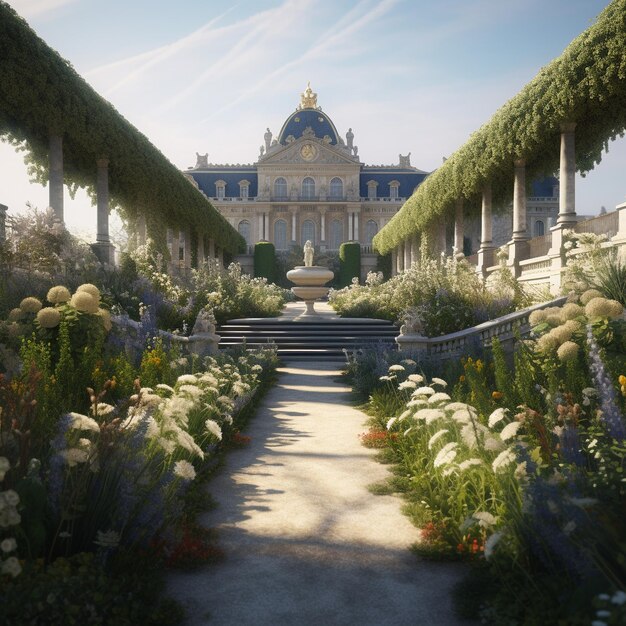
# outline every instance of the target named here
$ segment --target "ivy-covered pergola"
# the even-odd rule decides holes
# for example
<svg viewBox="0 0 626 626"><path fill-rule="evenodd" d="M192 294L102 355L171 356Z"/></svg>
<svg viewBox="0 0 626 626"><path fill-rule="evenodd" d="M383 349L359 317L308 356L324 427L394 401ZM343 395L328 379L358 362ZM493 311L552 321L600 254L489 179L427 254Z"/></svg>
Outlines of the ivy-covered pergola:
<svg viewBox="0 0 626 626"><path fill-rule="evenodd" d="M502 107L432 174L423 182L388 224L374 238L374 247L382 254L393 253L395 271L408 267L415 258L419 238L426 232L441 248L442 232L441 224L455 220L455 249L462 250L464 217L482 215L482 224L479 268L493 264L493 247L491 235L491 204L505 208L513 198L513 235L509 247L509 262L513 267L528 254L526 227L526 181L560 171L560 209L555 231L571 227L576 218L574 184L575 172L586 173L599 163L609 141L623 135L626 125L626 0L614 0L600 15L592 26L571 42L561 55L539 71L536 77Z"/></svg>
<svg viewBox="0 0 626 626"><path fill-rule="evenodd" d="M47 45L9 5L0 0L0 138L24 151L29 173L34 181L50 185L50 204L59 220L63 222L63 183L67 184L72 194L79 188L85 188L97 200L98 226L96 250L104 260L110 261L112 251L108 231L109 206L115 206L125 220L138 228L140 239L150 236L162 250L166 250L166 228L185 233L186 246L194 241L199 255L204 256L204 250L236 252L245 245L242 238L199 190L141 133L122 116L81 77L65 59Z"/></svg>

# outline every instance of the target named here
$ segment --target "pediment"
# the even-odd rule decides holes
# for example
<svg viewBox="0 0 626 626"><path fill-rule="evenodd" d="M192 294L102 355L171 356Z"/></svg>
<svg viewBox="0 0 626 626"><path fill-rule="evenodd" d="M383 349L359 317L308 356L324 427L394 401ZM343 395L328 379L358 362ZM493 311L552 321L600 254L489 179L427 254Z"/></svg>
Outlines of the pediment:
<svg viewBox="0 0 626 626"><path fill-rule="evenodd" d="M358 163L345 149L340 146L334 146L314 137L301 137L287 145L283 146L267 155L262 160L262 164L265 165L276 163L287 164L353 164Z"/></svg>

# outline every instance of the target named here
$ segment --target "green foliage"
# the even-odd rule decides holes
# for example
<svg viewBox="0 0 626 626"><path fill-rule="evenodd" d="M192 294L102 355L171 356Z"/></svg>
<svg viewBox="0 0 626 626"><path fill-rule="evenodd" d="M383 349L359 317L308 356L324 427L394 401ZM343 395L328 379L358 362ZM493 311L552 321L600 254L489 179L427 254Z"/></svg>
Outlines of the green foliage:
<svg viewBox="0 0 626 626"><path fill-rule="evenodd" d="M270 282L275 282L276 266L276 258L275 247L273 243L263 241L255 244L254 251L254 276L258 278L266 278Z"/></svg>
<svg viewBox="0 0 626 626"><path fill-rule="evenodd" d="M616 300L626 307L626 263L619 257L615 255L606 255L595 265L595 275L593 279L593 286L610 299Z"/></svg>
<svg viewBox="0 0 626 626"><path fill-rule="evenodd" d="M340 287L345 287L352 284L354 277L358 281L360 276L361 256L361 252L360 243L356 242L345 242L340 245L339 255L340 263L339 283Z"/></svg>
<svg viewBox="0 0 626 626"><path fill-rule="evenodd" d="M86 187L93 195L96 181L96 161L106 155L109 161L109 190L112 203L128 221L134 221L140 213L146 214L148 230L154 238L166 226L191 228L200 235L209 234L226 250L237 251L243 240L227 221L187 179L154 145L87 84L70 65L33 32L6 2L0 2L0 57L3 61L2 70L3 89L0 95L0 136L24 152L30 176L44 185L48 179L48 159L49 137L54 134L63 137L64 157L64 178L72 193L79 187Z"/></svg>
<svg viewBox="0 0 626 626"><path fill-rule="evenodd" d="M383 255L377 254L377 263L376 268L377 272L382 272L384 281L390 279L392 275L392 257L391 252L387 254Z"/></svg>
<svg viewBox="0 0 626 626"><path fill-rule="evenodd" d="M520 92L497 111L489 121L471 135L470 139L446 160L444 164L427 178L393 218L374 238L374 245L379 252L386 253L433 223L453 216L457 199L464 198L466 215L479 214L481 192L486 185L491 185L495 204L503 205L512 195L514 159L525 158L528 181L558 169L559 141L562 123L576 123L576 169L583 174L593 169L607 149L609 140L623 134L626 127L626 109L623 102L623 95L626 84L626 56L622 53L626 47L626 0L613 0L599 16L596 23L571 42L562 54L542 69Z"/></svg>

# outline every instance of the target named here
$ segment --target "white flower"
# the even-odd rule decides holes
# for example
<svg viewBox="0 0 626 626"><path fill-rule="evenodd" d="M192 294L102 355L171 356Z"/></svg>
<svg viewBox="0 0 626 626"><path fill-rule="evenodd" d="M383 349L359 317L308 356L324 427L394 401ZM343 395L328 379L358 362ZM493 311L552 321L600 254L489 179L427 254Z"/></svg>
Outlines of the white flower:
<svg viewBox="0 0 626 626"><path fill-rule="evenodd" d="M424 420L428 426L429 425L436 420L444 417L445 413L441 409L435 408L425 408L417 411L414 416L416 420Z"/></svg>
<svg viewBox="0 0 626 626"><path fill-rule="evenodd" d="M446 386L447 388L447 382L444 380L439 378L433 377L431 380L431 384L436 384L441 386L445 388Z"/></svg>
<svg viewBox="0 0 626 626"><path fill-rule="evenodd" d="M457 472L457 465L452 464L443 470L442 475L445 477Z"/></svg>
<svg viewBox="0 0 626 626"><path fill-rule="evenodd" d="M94 540L94 544L104 548L111 549L115 548L119 545L120 539L119 533L113 530L105 531L107 532L98 530L96 540Z"/></svg>
<svg viewBox="0 0 626 626"><path fill-rule="evenodd" d="M487 527L495 525L498 519L490 513L486 511L477 511L471 516L479 522L479 526L483 528L487 528Z"/></svg>
<svg viewBox="0 0 626 626"><path fill-rule="evenodd" d="M386 425L386 429L389 430L393 424L397 421L398 418L397 417L393 417L389 419Z"/></svg>
<svg viewBox="0 0 626 626"><path fill-rule="evenodd" d="M195 375L186 374L178 377L177 382L178 383L185 385L186 384L194 385L198 384L198 379Z"/></svg>
<svg viewBox="0 0 626 626"><path fill-rule="evenodd" d="M414 389L418 386L415 382L408 380L403 381L399 384L398 389L402 390L407 389Z"/></svg>
<svg viewBox="0 0 626 626"><path fill-rule="evenodd" d="M156 385L156 389L159 390L164 391L168 393L174 393L174 389L170 386L166 384L162 383L160 383Z"/></svg>
<svg viewBox="0 0 626 626"><path fill-rule="evenodd" d="M494 410L491 414L488 419L488 427L492 428L503 419L504 419L507 413L508 413L508 409L501 407Z"/></svg>
<svg viewBox="0 0 626 626"><path fill-rule="evenodd" d="M495 547L500 540L503 534L501 531L498 531L489 536L486 541L484 547L484 556L488 561L493 554L493 552Z"/></svg>
<svg viewBox="0 0 626 626"><path fill-rule="evenodd" d="M418 374L411 374L408 376L408 380L416 383L420 383L424 381L424 377Z"/></svg>
<svg viewBox="0 0 626 626"><path fill-rule="evenodd" d="M429 404L432 404L444 401L449 400L451 399L449 395L445 393L441 392L437 392L439 393L435 393L429 397Z"/></svg>
<svg viewBox="0 0 626 626"><path fill-rule="evenodd" d="M90 408L92 415L98 415L103 416L107 415L111 413L115 410L115 407L107 403L100 402L94 405L92 404Z"/></svg>
<svg viewBox="0 0 626 626"><path fill-rule="evenodd" d="M73 467L79 464L87 462L89 458L89 450L82 448L70 448L59 452L60 456L65 460L69 467Z"/></svg>
<svg viewBox="0 0 626 626"><path fill-rule="evenodd" d="M184 384L179 387L178 391L181 393L186 394L192 398L192 399L196 399L203 395L203 391L197 385Z"/></svg>
<svg viewBox="0 0 626 626"><path fill-rule="evenodd" d="M496 457L492 463L492 467L494 472L498 472L506 468L510 464L515 462L516 458L515 454L513 450L508 448L503 451Z"/></svg>
<svg viewBox="0 0 626 626"><path fill-rule="evenodd" d="M392 365L388 368L389 373L390 372L401 372L405 371L405 369L402 365L396 364Z"/></svg>
<svg viewBox="0 0 626 626"><path fill-rule="evenodd" d="M8 553L13 551L17 549L17 541L13 538L5 538L0 544L0 549L3 552Z"/></svg>
<svg viewBox="0 0 626 626"><path fill-rule="evenodd" d="M576 525L575 521L571 520L570 521L566 523L563 529L564 534L569 536L576 528Z"/></svg>
<svg viewBox="0 0 626 626"><path fill-rule="evenodd" d="M69 415L71 419L70 424L70 428L76 430L88 430L96 432L100 432L100 427L98 423L93 419L85 415L79 413L71 412L70 411Z"/></svg>
<svg viewBox="0 0 626 626"><path fill-rule="evenodd" d="M431 450L434 443L444 435L445 433L449 432L448 429L442 429L437 432L430 438L428 442L428 446L429 450Z"/></svg>
<svg viewBox="0 0 626 626"><path fill-rule="evenodd" d="M457 409L452 415L452 419L457 423L460 424L467 424L475 418L475 414L471 412L468 408ZM445 408L449 409L450 405Z"/></svg>
<svg viewBox="0 0 626 626"><path fill-rule="evenodd" d="M417 365L416 364L416 362L414 360L410 359L405 359L400 362L411 366Z"/></svg>
<svg viewBox="0 0 626 626"><path fill-rule="evenodd" d="M454 442L449 442L441 449L435 458L433 464L435 468L444 465L451 463L457 455L457 451L458 443Z"/></svg>
<svg viewBox="0 0 626 626"><path fill-rule="evenodd" d="M5 491L1 494L6 505L12 507L16 507L20 503L20 499L18 494L14 490L10 489Z"/></svg>
<svg viewBox="0 0 626 626"><path fill-rule="evenodd" d="M196 476L195 470L192 464L185 460L180 460L175 463L174 468L174 474L184 480L194 480Z"/></svg>
<svg viewBox="0 0 626 626"><path fill-rule="evenodd" d="M464 471L468 469L473 466L479 466L483 465L483 461L481 459L477 458L470 458L465 461L461 462L458 466L461 471Z"/></svg>
<svg viewBox="0 0 626 626"><path fill-rule="evenodd" d="M502 449L504 444L499 438L491 437L487 437L485 440L483 445L485 450L490 451L498 451Z"/></svg>
<svg viewBox="0 0 626 626"><path fill-rule="evenodd" d="M7 574L13 577L17 576L21 573L22 569L18 559L15 557L10 557L2 562L1 568L0 570L2 574Z"/></svg>
<svg viewBox="0 0 626 626"><path fill-rule="evenodd" d="M462 410L466 410L469 412L474 412L475 414L475 409L471 405L461 402L453 402L446 405L446 409L450 411Z"/></svg>
<svg viewBox="0 0 626 626"><path fill-rule="evenodd" d="M465 445L471 449L481 445L481 434L484 437L488 432L486 428L481 424L471 422L464 425L461 430L461 436Z"/></svg>
<svg viewBox="0 0 626 626"><path fill-rule="evenodd" d="M222 440L222 431L219 425L214 420L206 419L205 426L207 430L220 440Z"/></svg>
<svg viewBox="0 0 626 626"><path fill-rule="evenodd" d="M423 386L416 389L412 394L413 397L421 395L427 395L429 396L434 394L435 392L432 388L427 386Z"/></svg>
<svg viewBox="0 0 626 626"><path fill-rule="evenodd" d="M611 601L614 605L622 606L625 602L626 604L626 594L623 590L619 590L612 596Z"/></svg>
<svg viewBox="0 0 626 626"><path fill-rule="evenodd" d="M501 432L500 437L502 441L506 441L514 437L517 433L522 424L518 421L514 421L506 425Z"/></svg>

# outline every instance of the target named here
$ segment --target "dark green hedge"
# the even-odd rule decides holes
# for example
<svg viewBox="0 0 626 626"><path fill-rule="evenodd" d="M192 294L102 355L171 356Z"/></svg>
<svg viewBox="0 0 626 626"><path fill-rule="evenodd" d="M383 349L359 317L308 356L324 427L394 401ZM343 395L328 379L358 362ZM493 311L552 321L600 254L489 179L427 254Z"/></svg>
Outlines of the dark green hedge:
<svg viewBox="0 0 626 626"><path fill-rule="evenodd" d="M29 173L35 182L47 183L48 177L48 150L50 134L63 135L65 181L73 194L78 187L85 187L93 196L95 187L97 158L109 158L109 186L112 205L131 221L140 213L146 214L150 236L160 241L165 227L190 228L200 235L207 233L225 249L236 252L242 243L241 237L198 189L142 134L116 111L113 106L92 89L67 61L48 46L8 4L0 0L0 137L24 151Z"/></svg>
<svg viewBox="0 0 626 626"><path fill-rule="evenodd" d="M603 151L608 149L608 141L622 135L626 127L626 0L614 0L600 15L595 24L571 42L562 55L540 70L536 77L508 102L437 170L427 178L393 218L374 238L375 248L382 253L389 252L409 237L425 229L433 222L453 216L457 198L464 198L466 215L479 215L482 188L491 183L495 205L511 200L513 183L513 160L520 158L526 159L527 181L558 171L561 123L576 122L576 165L579 172L585 174L601 161Z"/></svg>
<svg viewBox="0 0 626 626"><path fill-rule="evenodd" d="M339 254L340 261L339 286L344 287L351 284L353 277L360 278L361 260L361 250L360 243L356 242L346 242L341 244Z"/></svg>
<svg viewBox="0 0 626 626"><path fill-rule="evenodd" d="M254 251L254 277L264 277L271 282L275 282L276 276L276 256L274 244L270 242L259 242L255 244Z"/></svg>

